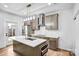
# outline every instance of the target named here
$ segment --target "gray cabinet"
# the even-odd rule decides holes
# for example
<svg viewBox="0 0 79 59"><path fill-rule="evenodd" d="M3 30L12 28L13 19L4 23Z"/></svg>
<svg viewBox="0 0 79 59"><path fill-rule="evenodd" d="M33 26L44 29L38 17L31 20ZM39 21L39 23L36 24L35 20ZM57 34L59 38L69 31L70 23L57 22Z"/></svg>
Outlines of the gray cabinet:
<svg viewBox="0 0 79 59"><path fill-rule="evenodd" d="M53 14L55 15L50 15L46 16L45 21L45 25L47 30L58 30L58 14Z"/></svg>
<svg viewBox="0 0 79 59"><path fill-rule="evenodd" d="M44 42L35 47L32 47L22 43L17 41L13 40L13 51L14 51L20 54L20 55L27 56L41 56L45 55L48 51L48 47L47 49L48 45L47 42Z"/></svg>
<svg viewBox="0 0 79 59"><path fill-rule="evenodd" d="M54 50L58 49L58 39L56 38L52 38L54 39L49 39L49 49L54 49Z"/></svg>
<svg viewBox="0 0 79 59"><path fill-rule="evenodd" d="M42 38L47 40L49 50L50 49L52 49L57 50L58 48L58 42L59 38L46 37L46 36L41 35L33 36L32 34L32 37Z"/></svg>

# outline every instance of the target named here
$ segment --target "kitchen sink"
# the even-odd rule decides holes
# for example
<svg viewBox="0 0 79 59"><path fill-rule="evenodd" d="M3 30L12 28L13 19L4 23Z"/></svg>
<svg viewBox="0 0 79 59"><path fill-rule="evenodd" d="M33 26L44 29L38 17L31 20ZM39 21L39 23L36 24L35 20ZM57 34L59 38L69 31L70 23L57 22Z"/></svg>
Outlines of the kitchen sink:
<svg viewBox="0 0 79 59"><path fill-rule="evenodd" d="M37 39L30 38L26 38L27 40L31 40L32 41Z"/></svg>

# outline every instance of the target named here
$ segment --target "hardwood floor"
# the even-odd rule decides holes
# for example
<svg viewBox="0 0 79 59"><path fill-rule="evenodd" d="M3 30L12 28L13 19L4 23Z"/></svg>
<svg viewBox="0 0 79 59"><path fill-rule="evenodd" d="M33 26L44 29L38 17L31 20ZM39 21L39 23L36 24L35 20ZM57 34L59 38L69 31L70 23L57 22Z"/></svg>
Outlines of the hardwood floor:
<svg viewBox="0 0 79 59"><path fill-rule="evenodd" d="M61 50L56 50L58 51L52 50L49 49L47 55L48 56L71 56L71 53L67 51Z"/></svg>
<svg viewBox="0 0 79 59"><path fill-rule="evenodd" d="M19 54L13 51L13 46L12 45L5 48L1 49L0 50L0 56L21 56ZM70 52L62 50L56 50L58 51L50 50L49 48L47 55L48 56L71 56Z"/></svg>
<svg viewBox="0 0 79 59"><path fill-rule="evenodd" d="M13 51L13 46L12 45L5 48L1 49L0 50L0 56L15 56L20 55L14 52Z"/></svg>

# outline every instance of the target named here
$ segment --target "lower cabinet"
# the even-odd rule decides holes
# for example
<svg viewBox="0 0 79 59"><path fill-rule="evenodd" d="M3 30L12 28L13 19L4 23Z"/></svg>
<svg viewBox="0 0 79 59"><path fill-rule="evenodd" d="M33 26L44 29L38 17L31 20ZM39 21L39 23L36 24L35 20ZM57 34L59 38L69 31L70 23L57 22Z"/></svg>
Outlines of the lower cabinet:
<svg viewBox="0 0 79 59"><path fill-rule="evenodd" d="M59 38L55 38L47 37L35 36L31 36L33 37L45 39L47 40L49 50L50 49L57 50L58 48L58 44Z"/></svg>
<svg viewBox="0 0 79 59"><path fill-rule="evenodd" d="M44 42L39 45L35 47L32 47L22 43L17 41L13 40L13 51L17 52L18 53L23 56L42 56L46 55L46 54L48 51L48 46L47 42Z"/></svg>
<svg viewBox="0 0 79 59"><path fill-rule="evenodd" d="M58 39L56 38L52 38L54 39L50 39L48 40L49 44L49 49L54 49L54 50L58 49Z"/></svg>

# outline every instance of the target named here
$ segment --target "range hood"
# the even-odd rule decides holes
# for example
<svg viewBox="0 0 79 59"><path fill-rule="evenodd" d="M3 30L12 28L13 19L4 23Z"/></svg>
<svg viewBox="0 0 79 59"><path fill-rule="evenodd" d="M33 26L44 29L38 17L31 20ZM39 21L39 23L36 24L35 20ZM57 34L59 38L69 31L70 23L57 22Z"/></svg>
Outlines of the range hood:
<svg viewBox="0 0 79 59"><path fill-rule="evenodd" d="M38 21L38 25L41 26L45 26L45 14L39 14Z"/></svg>

